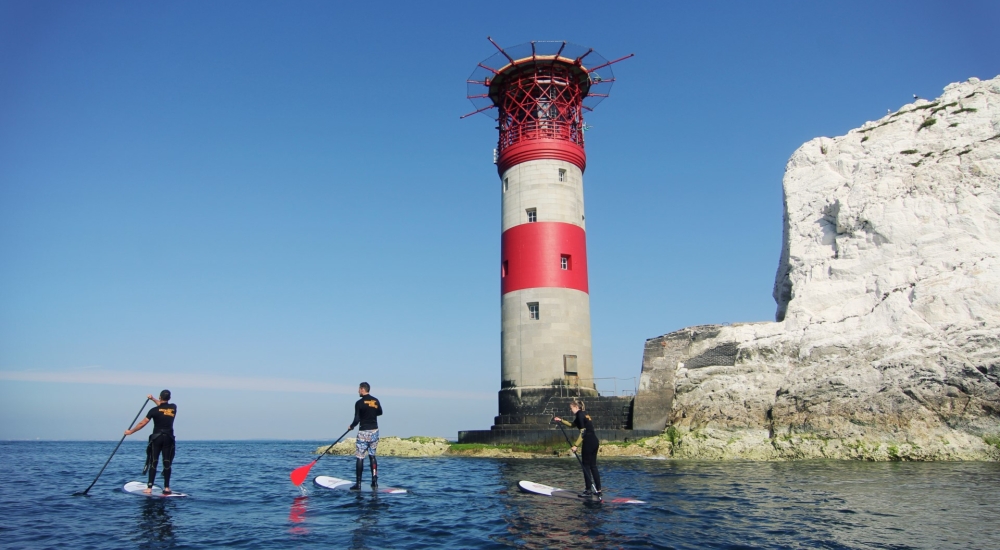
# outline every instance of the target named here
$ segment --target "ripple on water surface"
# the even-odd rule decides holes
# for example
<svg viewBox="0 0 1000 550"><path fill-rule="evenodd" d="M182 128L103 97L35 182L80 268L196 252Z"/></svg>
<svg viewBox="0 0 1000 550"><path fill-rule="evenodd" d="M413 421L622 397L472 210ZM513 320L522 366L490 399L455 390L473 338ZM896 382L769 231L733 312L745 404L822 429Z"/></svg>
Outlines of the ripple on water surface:
<svg viewBox="0 0 1000 550"><path fill-rule="evenodd" d="M679 462L630 459L602 460L600 467L606 493L645 499L650 504L636 506L588 503L523 494L515 486L521 478L579 491L583 486L579 467L573 459L380 458L380 482L409 489L409 495L357 494L291 485L288 472L316 458L309 452L323 442L178 442L173 488L193 495L188 499L154 500L124 494L117 489L127 481L141 479L144 444L129 440L122 447L88 497L70 496L89 485L116 442L0 442L0 537L5 548L274 548L334 547L357 548L921 548L1000 548L1000 533L992 526L1000 480L1000 463L725 462ZM317 463L310 474L351 478L354 467L353 457L329 457Z"/></svg>

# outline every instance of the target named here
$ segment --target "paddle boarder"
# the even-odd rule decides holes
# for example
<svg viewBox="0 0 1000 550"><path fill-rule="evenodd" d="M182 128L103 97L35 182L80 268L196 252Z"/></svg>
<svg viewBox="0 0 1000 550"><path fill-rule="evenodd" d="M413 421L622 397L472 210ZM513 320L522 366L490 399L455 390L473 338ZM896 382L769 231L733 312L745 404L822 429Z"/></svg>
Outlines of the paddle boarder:
<svg viewBox="0 0 1000 550"><path fill-rule="evenodd" d="M568 427L574 427L581 430L580 434L570 449L575 453L582 442L582 448L581 457L586 489L579 497L588 497L592 496L601 497L601 482L597 467L597 457L599 444L590 415L585 413L585 403L575 398L569 406L574 416L574 421L570 422L559 417L554 417L554 421L559 422Z"/></svg>
<svg viewBox="0 0 1000 550"><path fill-rule="evenodd" d="M163 495L171 494L170 483L171 467L175 451L175 442L173 430L173 425L177 409L175 404L169 403L171 392L165 389L159 393L159 400L151 394L146 397L156 403L155 407L150 409L144 419L132 429L124 431L126 437L142 429L152 419L154 424L153 432L149 438L149 443L146 450L147 456L143 473L148 472L147 488L143 492L147 494L151 494L157 468L159 455L163 457L163 469L162 473L164 484Z"/></svg>
<svg viewBox="0 0 1000 550"><path fill-rule="evenodd" d="M383 412L379 400L370 394L370 385L366 382L362 382L359 386L358 392L360 397L355 406L355 417L349 428L348 432L358 426L359 430L356 441L356 483L349 490L360 491L365 455L369 457L372 480L371 485L373 489L377 488L377 468L376 453L379 437L377 419Z"/></svg>

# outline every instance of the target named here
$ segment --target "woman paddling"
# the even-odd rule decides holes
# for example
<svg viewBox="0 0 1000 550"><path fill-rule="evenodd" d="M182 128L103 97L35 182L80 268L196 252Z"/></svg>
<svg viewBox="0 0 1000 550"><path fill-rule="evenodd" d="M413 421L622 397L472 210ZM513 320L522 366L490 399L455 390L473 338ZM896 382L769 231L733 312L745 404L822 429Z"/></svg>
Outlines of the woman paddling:
<svg viewBox="0 0 1000 550"><path fill-rule="evenodd" d="M597 467L597 457L599 446L599 441L595 432L591 417L584 412L585 406L582 401L575 399L568 405L575 418L572 422L554 416L554 421L559 422L568 427L574 427L582 430L576 441L570 449L575 453L582 441L582 464L586 487L580 497L601 496L601 482Z"/></svg>

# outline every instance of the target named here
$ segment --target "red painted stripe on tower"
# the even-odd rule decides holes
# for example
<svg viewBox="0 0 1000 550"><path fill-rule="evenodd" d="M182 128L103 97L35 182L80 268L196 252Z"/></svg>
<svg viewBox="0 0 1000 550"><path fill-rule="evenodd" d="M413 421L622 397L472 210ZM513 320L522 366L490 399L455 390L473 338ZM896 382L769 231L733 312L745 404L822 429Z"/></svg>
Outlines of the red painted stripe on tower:
<svg viewBox="0 0 1000 550"><path fill-rule="evenodd" d="M500 153L497 164L499 174L501 175L515 165L534 160L540 160L544 159L565 161L574 164L583 172L586 167L586 154L583 147L571 141L560 139L530 139L518 142L503 149Z"/></svg>
<svg viewBox="0 0 1000 550"><path fill-rule="evenodd" d="M528 288L553 287L574 289L589 293L586 252L586 237L584 229L576 225L560 222L537 222L517 225L503 232L501 238L501 255L502 265L501 294ZM565 257L566 270L563 263Z"/></svg>

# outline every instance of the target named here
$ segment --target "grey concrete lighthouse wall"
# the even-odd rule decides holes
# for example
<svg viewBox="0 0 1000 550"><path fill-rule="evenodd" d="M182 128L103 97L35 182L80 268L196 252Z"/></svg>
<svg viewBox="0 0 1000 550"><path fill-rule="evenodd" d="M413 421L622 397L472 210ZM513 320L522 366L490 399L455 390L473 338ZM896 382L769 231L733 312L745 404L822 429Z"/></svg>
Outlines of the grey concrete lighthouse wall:
<svg viewBox="0 0 1000 550"><path fill-rule="evenodd" d="M501 302L501 387L499 395L499 415L522 414L541 405L552 395L566 395L562 386L571 385L583 395L594 395L589 295L579 290L565 288L545 287L516 290L503 295ZM557 160L543 159L519 163L501 174L501 232L529 222L528 211L533 210L536 222L560 222L575 225L585 230L583 172L575 164ZM564 359L567 355L576 357L576 376L571 379L565 376ZM538 303L540 317L532 320L528 313L528 303Z"/></svg>
<svg viewBox="0 0 1000 550"><path fill-rule="evenodd" d="M509 292L502 299L501 376L503 384L513 384L516 388L529 389L565 384L563 355L577 356L577 378L587 381L581 385L592 387L593 371L590 332L589 296L585 293L574 289L552 288L533 288ZM537 303L539 308L539 318L530 320L527 303Z"/></svg>
<svg viewBox="0 0 1000 550"><path fill-rule="evenodd" d="M569 162L544 159L524 162L511 167L501 175L502 208L501 217L502 222L501 233L515 226L528 222L526 211L530 208L535 208L538 215L537 222L561 222L573 224L585 229L585 219L583 189L583 174L579 167ZM564 170L563 181L560 181L560 170Z"/></svg>

